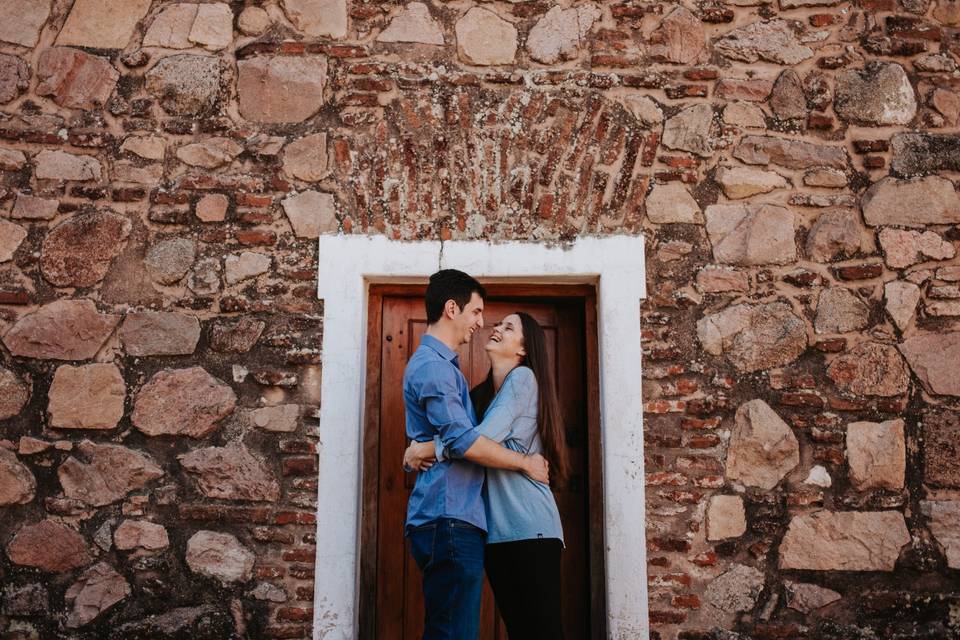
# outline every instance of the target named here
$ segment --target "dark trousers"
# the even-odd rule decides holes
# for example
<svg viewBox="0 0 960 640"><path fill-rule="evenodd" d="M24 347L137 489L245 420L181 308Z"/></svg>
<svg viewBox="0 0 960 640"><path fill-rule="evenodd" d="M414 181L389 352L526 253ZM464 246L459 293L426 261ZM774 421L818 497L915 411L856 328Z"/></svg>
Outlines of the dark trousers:
<svg viewBox="0 0 960 640"><path fill-rule="evenodd" d="M423 640L476 640L479 632L479 619L483 577L484 548L486 535L481 529L462 521L451 519L440 519L411 530L409 534L412 554L423 575L423 590L425 605L425 626Z"/></svg>
<svg viewBox="0 0 960 640"><path fill-rule="evenodd" d="M485 548L485 569L495 597L497 606L505 623L510 640L563 640L561 613L561 560L562 542L557 539L532 539L519 541L490 544Z"/></svg>

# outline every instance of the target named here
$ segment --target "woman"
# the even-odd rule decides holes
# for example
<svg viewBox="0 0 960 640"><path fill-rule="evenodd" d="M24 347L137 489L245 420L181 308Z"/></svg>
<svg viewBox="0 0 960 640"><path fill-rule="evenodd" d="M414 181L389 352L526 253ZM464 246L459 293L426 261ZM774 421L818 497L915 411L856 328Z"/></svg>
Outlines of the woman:
<svg viewBox="0 0 960 640"><path fill-rule="evenodd" d="M550 488L517 472L487 468L483 494L488 526L485 569L511 640L562 638L560 591L560 560L563 543L562 527L557 506ZM554 481L562 481L567 475L568 465L556 394L542 327L529 314L518 312L507 316L496 326L485 348L491 363L490 374L470 393L476 413L484 417L478 427L483 435L523 454L539 453L548 459ZM445 457L438 437L434 442L412 443L405 453L405 462L416 469L424 469Z"/></svg>

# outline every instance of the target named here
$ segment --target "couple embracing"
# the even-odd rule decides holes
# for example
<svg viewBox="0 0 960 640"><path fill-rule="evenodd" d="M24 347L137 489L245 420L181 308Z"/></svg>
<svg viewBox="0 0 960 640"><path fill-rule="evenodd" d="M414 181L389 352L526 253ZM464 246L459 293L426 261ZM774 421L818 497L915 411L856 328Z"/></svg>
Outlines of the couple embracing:
<svg viewBox="0 0 960 640"><path fill-rule="evenodd" d="M431 276L425 299L428 329L406 367L403 383L407 437L413 441L404 454L405 469L420 471L409 501L405 531L414 559L422 572L425 607L425 639L476 640L478 633L484 568L511 640L561 640L560 565L563 537L559 512L548 483L551 473L556 481L567 475L567 462L559 411L543 328L526 313L513 313L499 320L485 349L492 365L488 377L471 391L460 369L456 349L469 341L483 325L484 288L468 274L448 268Z"/></svg>

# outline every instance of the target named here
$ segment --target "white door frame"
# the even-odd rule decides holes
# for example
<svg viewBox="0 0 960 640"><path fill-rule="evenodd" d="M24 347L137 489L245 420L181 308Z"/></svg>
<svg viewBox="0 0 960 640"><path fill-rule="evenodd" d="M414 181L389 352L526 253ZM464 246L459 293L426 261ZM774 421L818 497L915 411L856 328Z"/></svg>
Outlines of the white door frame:
<svg viewBox="0 0 960 640"><path fill-rule="evenodd" d="M641 339L640 300L645 297L644 236L586 237L565 248L525 242L490 243L485 241L394 241L382 236L328 235L319 238L318 297L324 300L316 548L314 639L343 640L356 638L358 630L358 608L363 426L368 292L370 283L423 282L439 268L457 268L486 281L516 281L526 283L588 283L597 286L601 441L602 450L607 624L610 640L648 639L644 470L641 387Z"/></svg>

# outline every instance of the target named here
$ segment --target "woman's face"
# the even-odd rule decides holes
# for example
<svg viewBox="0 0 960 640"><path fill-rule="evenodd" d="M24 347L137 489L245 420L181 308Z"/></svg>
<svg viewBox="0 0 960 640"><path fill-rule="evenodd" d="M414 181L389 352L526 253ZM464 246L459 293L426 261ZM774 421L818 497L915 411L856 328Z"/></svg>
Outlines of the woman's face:
<svg viewBox="0 0 960 640"><path fill-rule="evenodd" d="M516 314L509 314L494 326L492 335L485 346L486 350L491 357L495 356L516 358L519 362L525 355L521 318Z"/></svg>

